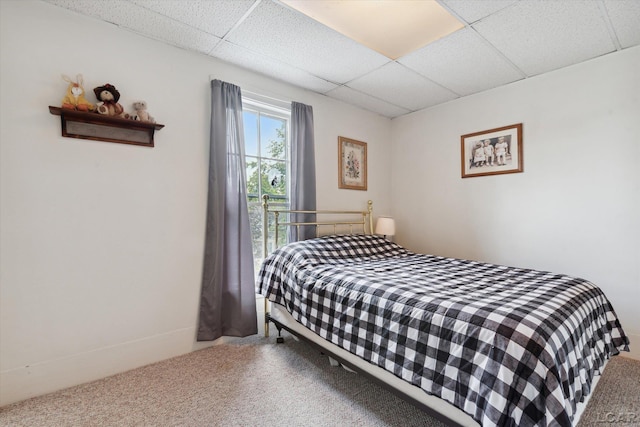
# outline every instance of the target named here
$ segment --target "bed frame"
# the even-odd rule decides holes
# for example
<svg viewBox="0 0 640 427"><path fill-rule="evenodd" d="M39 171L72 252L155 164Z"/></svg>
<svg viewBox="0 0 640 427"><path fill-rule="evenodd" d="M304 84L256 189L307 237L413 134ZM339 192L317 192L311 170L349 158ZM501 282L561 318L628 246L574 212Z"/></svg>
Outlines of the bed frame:
<svg viewBox="0 0 640 427"><path fill-rule="evenodd" d="M437 397L430 396L417 387L412 385L380 368L374 366L347 351L327 342L296 322L292 317L282 317L289 315L282 310L276 310L277 316L272 316L270 308L271 304L266 297L264 303L265 320L264 329L265 338L270 336L269 326L272 322L278 331L277 343L283 343L284 339L281 335L282 329L303 340L324 355L328 356L330 363L334 366L340 365L366 377L382 387L448 425L457 426L478 426L477 422L463 412ZM373 202L369 199L366 210L289 210L269 208L269 195L263 195L263 257L268 256L269 230L269 220L272 216L275 232L272 238L277 244L281 228L295 227L298 233L301 227L310 226L315 227L316 236L327 234L373 234ZM289 214L315 214L322 219L311 222L297 222L284 219ZM454 411L453 414L445 415L448 411ZM429 404L425 403L424 399L431 400Z"/></svg>
<svg viewBox="0 0 640 427"><path fill-rule="evenodd" d="M269 324L273 323L278 332L277 343L283 343L284 339L281 335L282 330L286 330L294 336L303 340L328 357L332 366L340 365L365 377L449 426L479 426L478 422L462 411L444 400L431 395L380 367L375 366L343 349L323 339L297 322L285 309L274 305L274 316L270 310L271 304L266 297L264 301L265 323L264 335L269 338ZM274 216L275 234L275 242L278 243L279 228L295 227L298 232L302 226L314 226L318 237L327 233L322 231L328 229L334 234L350 234L373 234L373 203L369 199L367 209L362 211L336 210L317 210L313 211L269 209L269 195L264 195L263 200L263 254L265 258L268 254L268 233L269 217ZM302 222L282 221L279 215L292 214L315 214L322 217L335 218L335 220L325 219L313 222ZM579 403L577 412L573 422L576 426L592 394L591 392L584 402ZM601 377L597 375L592 385L592 391Z"/></svg>
<svg viewBox="0 0 640 427"><path fill-rule="evenodd" d="M263 212L263 259L268 255L269 229L269 218L272 214L274 218L275 233L273 240L277 244L279 237L279 233L281 226L288 230L291 226L295 228L298 235L301 227L315 227L315 231L316 237L320 237L327 228L331 230L333 234L337 234L339 230L344 234L352 234L356 233L367 234L373 234L373 202L369 199L367 209L363 211L347 210L294 210L270 209L269 204L269 195L263 195L263 200L262 204ZM310 222L294 222L286 220L282 221L280 217L281 214L286 216L288 214L313 214L324 217L335 218L334 220L329 220ZM281 329L276 322L270 318L269 311L269 302L266 297L264 302L265 322L265 337L269 337L269 321L273 322L280 332ZM345 228L348 228L349 233L344 233ZM278 342L283 342L279 336Z"/></svg>

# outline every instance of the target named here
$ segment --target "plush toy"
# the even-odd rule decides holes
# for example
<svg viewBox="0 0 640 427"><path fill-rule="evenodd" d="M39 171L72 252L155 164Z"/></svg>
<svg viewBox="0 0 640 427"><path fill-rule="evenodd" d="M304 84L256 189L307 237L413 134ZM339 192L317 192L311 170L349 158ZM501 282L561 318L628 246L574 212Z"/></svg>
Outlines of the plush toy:
<svg viewBox="0 0 640 427"><path fill-rule="evenodd" d="M132 104L135 111L135 113L130 117L134 120L138 120L144 122L155 123L155 119L147 112L147 105L145 101L137 101Z"/></svg>
<svg viewBox="0 0 640 427"><path fill-rule="evenodd" d="M69 83L65 96L62 101L62 108L67 109L71 109L85 112L94 110L95 106L84 97L85 91L83 87L83 78L81 74L77 74L75 83L69 76L62 75L63 80Z"/></svg>
<svg viewBox="0 0 640 427"><path fill-rule="evenodd" d="M93 89L95 95L99 102L97 108L97 112L104 115L119 117L123 117L124 108L118 102L120 98L120 94L113 85L107 83L105 85L97 87Z"/></svg>

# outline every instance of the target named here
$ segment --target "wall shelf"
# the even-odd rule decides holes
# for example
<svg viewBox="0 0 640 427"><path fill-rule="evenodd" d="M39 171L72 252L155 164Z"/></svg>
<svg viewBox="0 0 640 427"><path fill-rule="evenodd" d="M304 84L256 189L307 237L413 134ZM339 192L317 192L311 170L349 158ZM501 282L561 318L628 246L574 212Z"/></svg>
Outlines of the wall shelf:
<svg viewBox="0 0 640 427"><path fill-rule="evenodd" d="M63 137L77 138L135 145L154 147L154 132L163 128L165 125L138 121L101 115L97 113L76 111L57 107L49 106L50 114L61 116L61 131Z"/></svg>

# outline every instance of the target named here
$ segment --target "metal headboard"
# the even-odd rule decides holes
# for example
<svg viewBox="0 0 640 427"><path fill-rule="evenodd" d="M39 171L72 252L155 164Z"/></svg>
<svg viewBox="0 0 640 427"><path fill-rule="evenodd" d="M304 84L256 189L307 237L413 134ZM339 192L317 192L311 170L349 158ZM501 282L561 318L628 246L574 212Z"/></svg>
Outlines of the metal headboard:
<svg viewBox="0 0 640 427"><path fill-rule="evenodd" d="M296 210L270 209L269 204L269 195L263 195L263 256L268 255L269 214L273 214L274 218L275 233L273 238L277 245L280 227L294 227L299 235L300 227L310 226L314 226L316 231L316 238L321 235L321 227L333 227L333 234L337 234L339 226L341 229L348 228L350 232L344 234L354 234L354 227L356 227L355 232L360 232L364 234L373 234L373 214L372 201L368 200L368 206L366 211L343 210ZM329 220L309 222L303 222L281 221L280 215L293 214L314 214L323 216L328 215L334 215L339 218L333 221ZM345 219L344 216L352 217L355 219Z"/></svg>
<svg viewBox="0 0 640 427"><path fill-rule="evenodd" d="M263 195L263 255L265 259L268 254L269 230L269 215L273 214L275 230L273 239L277 246L280 227L284 227L288 230L290 227L294 227L299 235L300 227L313 226L315 227L317 237L321 236L321 228L333 227L333 234L338 234L339 227L342 234L352 234L356 233L369 234L373 234L374 230L373 225L373 202L369 199L366 211L344 210L298 210L270 209L269 202L269 195ZM280 214L286 218L287 214L315 214L323 217L328 216L338 218L334 221L328 220L308 222L281 221ZM264 300L265 320L265 337L269 337L269 302L266 297ZM348 228L348 233L342 231ZM355 219L344 219L346 217Z"/></svg>

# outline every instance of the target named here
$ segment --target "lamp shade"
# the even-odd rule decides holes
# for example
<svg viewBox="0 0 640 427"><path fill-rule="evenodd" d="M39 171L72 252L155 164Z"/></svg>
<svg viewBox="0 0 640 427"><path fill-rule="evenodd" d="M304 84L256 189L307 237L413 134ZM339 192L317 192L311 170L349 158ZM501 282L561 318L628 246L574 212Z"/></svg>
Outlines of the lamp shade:
<svg viewBox="0 0 640 427"><path fill-rule="evenodd" d="M391 236L395 235L395 222L393 218L385 217L379 217L376 223L375 234L383 235L387 236Z"/></svg>

